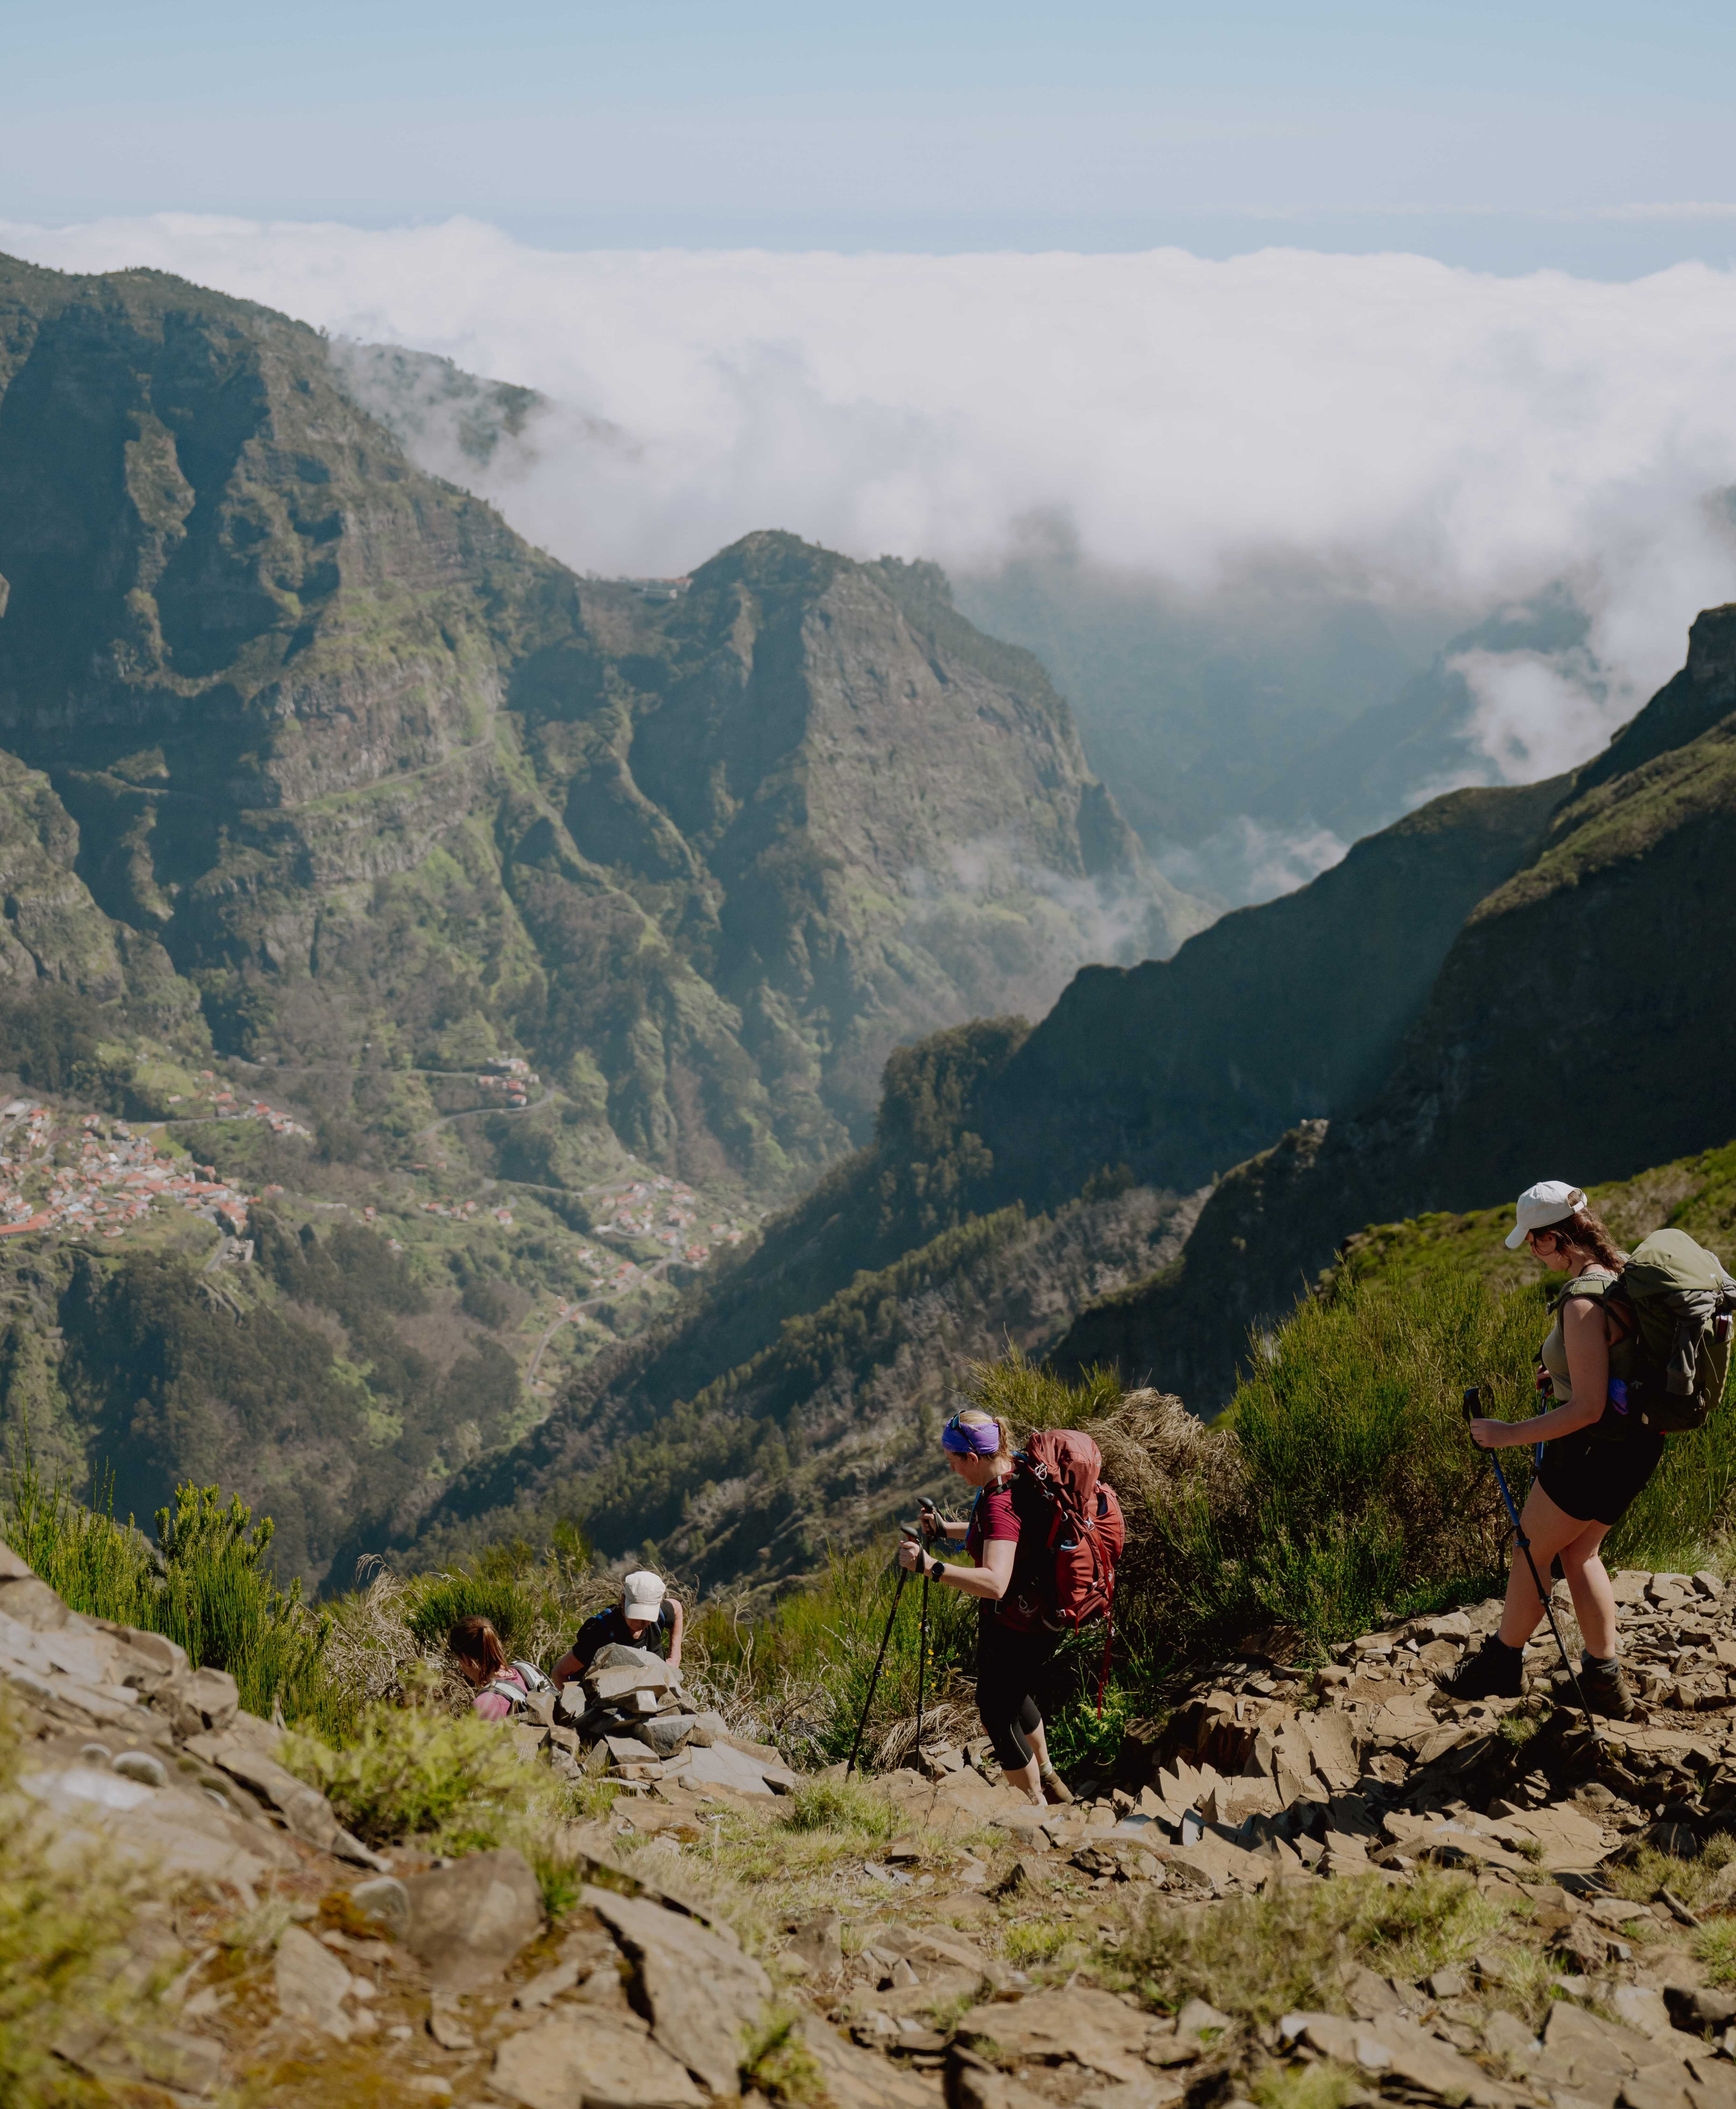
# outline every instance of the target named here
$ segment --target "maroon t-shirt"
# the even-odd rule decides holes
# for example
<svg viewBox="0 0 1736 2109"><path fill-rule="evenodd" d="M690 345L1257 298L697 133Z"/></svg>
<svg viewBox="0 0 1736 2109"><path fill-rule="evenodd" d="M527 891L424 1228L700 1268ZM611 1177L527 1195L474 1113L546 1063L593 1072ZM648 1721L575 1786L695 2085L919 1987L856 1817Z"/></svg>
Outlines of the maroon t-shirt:
<svg viewBox="0 0 1736 2109"><path fill-rule="evenodd" d="M975 1563L981 1565L985 1542L994 1540L1019 1540L1021 1524L1014 1506L1010 1482L1003 1480L980 1490L971 1511L965 1544L965 1553Z"/></svg>
<svg viewBox="0 0 1736 2109"><path fill-rule="evenodd" d="M965 1542L965 1551L979 1565L988 1542L1011 1540L1018 1547L1023 1538L1030 1548L1028 1555L1022 1546L1015 1554L1012 1580L1005 1596L1000 1601L979 1600L982 1615L997 1617L1003 1624L1025 1630L1041 1621L1034 1569L1042 1542L1042 1527L1038 1520L1028 1515L1021 1518L1018 1480L1009 1477L981 1490L973 1506ZM1022 1525L1031 1525L1028 1538Z"/></svg>

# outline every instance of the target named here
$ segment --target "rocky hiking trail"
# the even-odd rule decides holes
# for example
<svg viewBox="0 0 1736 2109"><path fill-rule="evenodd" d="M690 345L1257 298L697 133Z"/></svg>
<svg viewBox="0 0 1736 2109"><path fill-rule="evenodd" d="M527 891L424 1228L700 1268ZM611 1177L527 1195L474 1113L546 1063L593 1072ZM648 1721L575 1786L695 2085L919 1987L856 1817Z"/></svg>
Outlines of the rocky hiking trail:
<svg viewBox="0 0 1736 2109"><path fill-rule="evenodd" d="M280 1732L237 1709L234 1684L159 1637L82 1618L0 1548L0 1674L20 1752L16 1788L70 1884L97 1879L128 1891L130 1923L106 1975L133 2003L85 1998L54 2020L58 2063L130 2103L520 2103L537 2109L693 2109L739 2098L859 2109L1031 2109L1042 2102L1112 2109L1441 2102L1493 2109L1736 2109L1736 1999L1711 1982L1736 1956L1736 1862L1716 1840L1736 1802L1736 1592L1713 1575L1620 1577L1629 1664L1646 1686L1648 1713L1592 1739L1553 1699L1551 1651L1535 1646L1526 1699L1451 1705L1431 1681L1495 1622L1494 1602L1362 1637L1317 1668L1247 1652L1224 1659L1123 1752L1120 1785L1060 1809L1031 1809L947 1745L861 1790L807 1779L684 1704L678 1684L640 1658L605 1664L504 1733L533 1778L612 1767L620 1795L604 1818L558 1824L540 1849L563 1880L506 1846L441 1861L412 1840L377 1854L345 1831L325 1798L283 1768Z"/></svg>

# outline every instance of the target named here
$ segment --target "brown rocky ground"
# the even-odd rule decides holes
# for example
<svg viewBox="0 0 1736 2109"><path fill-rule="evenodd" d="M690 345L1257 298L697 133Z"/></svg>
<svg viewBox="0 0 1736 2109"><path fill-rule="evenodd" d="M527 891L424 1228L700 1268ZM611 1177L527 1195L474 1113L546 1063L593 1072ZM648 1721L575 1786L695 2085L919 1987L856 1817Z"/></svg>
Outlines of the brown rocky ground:
<svg viewBox="0 0 1736 2109"><path fill-rule="evenodd" d="M865 1788L825 1777L777 1795L672 1773L626 1782L605 1817L556 1824L537 1843L439 1859L413 1841L374 1855L278 1762L276 1732L238 1711L226 1678L189 1671L168 1642L77 1618L10 1555L0 1555L0 1660L16 1743L16 1782L1 1795L15 1867L44 1850L72 1901L116 1906L115 1933L61 2002L40 2007L43 2070L18 2100L71 2100L83 2084L133 2103L501 2103L539 2109L677 2109L744 2098L859 2109L1029 2109L1042 2101L1106 2109L1213 2109L1251 2098L1265 2109L1340 2109L1377 2098L1505 2109L1736 2109L1735 1857L1720 1826L1736 1803L1729 1673L1736 1664L1736 1592L1714 1577L1622 1577L1626 1646L1649 1696L1648 1716L1590 1738L1550 1693L1548 1649L1523 1700L1453 1707L1431 1681L1496 1614L1492 1603L1358 1640L1323 1669L1288 1665L1278 1642L1219 1663L1137 1749L1127 1784L1060 1810L1030 1809L950 1749ZM518 1727L527 1765L572 1759L551 1729Z"/></svg>

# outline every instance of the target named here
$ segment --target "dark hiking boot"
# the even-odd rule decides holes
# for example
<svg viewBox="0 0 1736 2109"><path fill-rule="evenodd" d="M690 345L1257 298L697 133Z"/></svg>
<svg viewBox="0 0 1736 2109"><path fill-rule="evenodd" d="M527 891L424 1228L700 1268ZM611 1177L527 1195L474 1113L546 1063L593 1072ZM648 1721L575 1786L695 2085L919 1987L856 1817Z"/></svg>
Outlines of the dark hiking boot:
<svg viewBox="0 0 1736 2109"><path fill-rule="evenodd" d="M1046 1802L1051 1804L1069 1804L1074 1799L1070 1791L1052 1767L1040 1769L1039 1783Z"/></svg>
<svg viewBox="0 0 1736 2109"><path fill-rule="evenodd" d="M1589 1706L1594 1714L1616 1719L1630 1718L1635 1709L1635 1698L1617 1660L1605 1661L1586 1656L1583 1660L1579 1673L1580 1686Z"/></svg>
<svg viewBox="0 0 1736 2109"><path fill-rule="evenodd" d="M1467 1654L1453 1674L1439 1681L1441 1691L1455 1703L1521 1696L1524 1689L1524 1650L1508 1647L1493 1634L1475 1654Z"/></svg>

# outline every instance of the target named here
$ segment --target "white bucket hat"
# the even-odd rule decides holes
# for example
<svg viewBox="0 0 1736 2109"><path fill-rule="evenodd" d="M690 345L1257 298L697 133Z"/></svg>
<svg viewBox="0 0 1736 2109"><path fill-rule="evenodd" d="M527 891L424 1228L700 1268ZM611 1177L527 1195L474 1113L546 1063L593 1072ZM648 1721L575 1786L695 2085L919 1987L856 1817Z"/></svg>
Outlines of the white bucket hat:
<svg viewBox="0 0 1736 2109"><path fill-rule="evenodd" d="M1558 1181L1544 1181L1530 1186L1520 1195L1516 1204L1516 1226L1505 1240L1507 1249L1517 1249L1531 1231L1561 1222L1586 1206L1587 1196L1582 1190Z"/></svg>
<svg viewBox="0 0 1736 2109"><path fill-rule="evenodd" d="M658 1617L667 1590L662 1578L649 1570L637 1570L626 1574L622 1583L622 1600L624 1613L628 1618L651 1619Z"/></svg>

